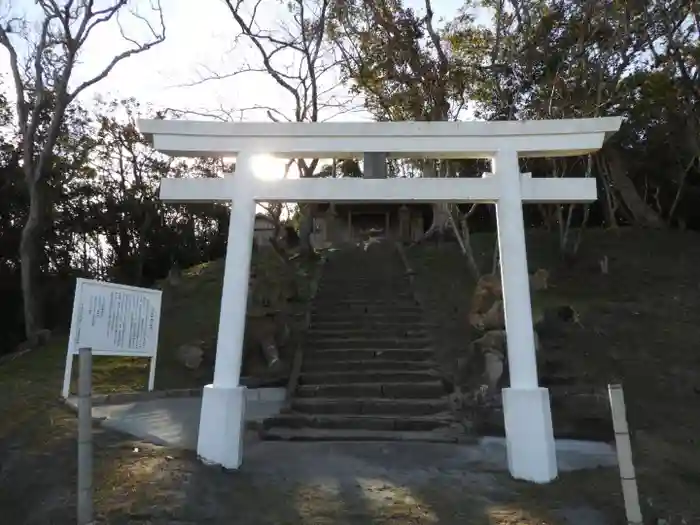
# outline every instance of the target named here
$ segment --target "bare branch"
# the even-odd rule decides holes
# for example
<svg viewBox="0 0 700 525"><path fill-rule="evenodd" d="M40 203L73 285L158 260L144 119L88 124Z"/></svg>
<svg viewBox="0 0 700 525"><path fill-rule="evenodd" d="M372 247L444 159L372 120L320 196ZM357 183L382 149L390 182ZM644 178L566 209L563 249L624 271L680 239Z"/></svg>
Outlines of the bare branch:
<svg viewBox="0 0 700 525"><path fill-rule="evenodd" d="M449 65L449 61L442 47L440 38L434 28L433 21L434 15L431 0L425 0L426 14L425 21L427 30L437 54L441 70L447 69Z"/></svg>
<svg viewBox="0 0 700 525"><path fill-rule="evenodd" d="M166 35L161 0L155 0L156 4L153 9L158 15L160 26L160 31L155 31L149 22L146 22L152 34L152 39L144 43L139 44L133 40L126 37L120 25L120 29L121 33L124 38L136 46L115 56L99 74L79 85L68 97L71 102L76 96L89 87L103 80L114 68L118 63L130 57L147 51L164 41ZM88 35L90 30L98 24L108 20L117 13L119 8L125 4L128 0L119 0L115 7L113 12L109 12L88 27L82 40L83 44ZM94 17L94 14L87 10L84 17ZM145 20L144 18L133 13L138 19ZM103 13L108 10L104 10L97 13Z"/></svg>
<svg viewBox="0 0 700 525"><path fill-rule="evenodd" d="M301 102L298 92L283 77L273 66L271 62L271 57L262 44L261 39L270 39L270 37L264 37L255 32L251 27L255 20L250 23L246 23L239 12L242 1L238 0L234 6L231 0L224 0L231 14L241 30L248 38L258 51L268 74L282 87L290 93L294 97L297 107L300 108ZM252 13L255 14L259 5L262 0L258 0Z"/></svg>
<svg viewBox="0 0 700 525"><path fill-rule="evenodd" d="M266 113L269 119L275 122L284 121L291 122L291 120L278 109L273 107L262 105L255 105L250 108L241 109L241 114L247 111L264 110Z"/></svg>
<svg viewBox="0 0 700 525"><path fill-rule="evenodd" d="M198 117L210 118L222 122L232 122L238 120L233 118L232 112L221 108L215 111L202 111L187 109L180 109L167 107L163 111L164 114L172 114L177 118L186 115L190 115Z"/></svg>
<svg viewBox="0 0 700 525"><path fill-rule="evenodd" d="M201 64L200 67L207 70L207 75L200 75L200 79L175 85L174 87L180 88L185 87L192 87L204 84L213 81L229 80L247 73L261 73L268 74L267 68L263 67L253 67L247 64L242 66L241 68L229 73L221 73L214 71L208 66ZM303 80L302 78L290 76L280 72L279 74L291 82L295 80Z"/></svg>
<svg viewBox="0 0 700 525"><path fill-rule="evenodd" d="M8 51L10 58L10 66L15 87L16 103L16 109L21 131L24 133L27 126L28 114L27 102L25 97L24 82L19 67L19 58L16 50L9 38L9 34L12 33L12 23L17 20L9 20L3 28L0 24L0 43Z"/></svg>
<svg viewBox="0 0 700 525"><path fill-rule="evenodd" d="M28 120L25 133L25 147L29 148L28 156L33 156L34 152L35 138L36 132L40 119L40 113L44 106L47 98L47 93L44 85L42 60L46 51L48 40L49 27L54 17L52 16L46 16L42 25L39 40L34 51L35 55L34 60L34 82L35 98L31 116Z"/></svg>

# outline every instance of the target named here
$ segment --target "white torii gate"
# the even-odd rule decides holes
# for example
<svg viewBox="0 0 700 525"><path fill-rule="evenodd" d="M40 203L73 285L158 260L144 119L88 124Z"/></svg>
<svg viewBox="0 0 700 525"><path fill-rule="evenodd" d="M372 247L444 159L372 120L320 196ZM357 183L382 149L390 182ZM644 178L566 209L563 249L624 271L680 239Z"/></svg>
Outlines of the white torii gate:
<svg viewBox="0 0 700 525"><path fill-rule="evenodd" d="M142 120L138 125L158 151L177 156L214 156L237 157L235 173L213 179L163 179L160 194L165 201L232 201L213 384L204 387L197 450L202 460L234 469L241 465L246 388L239 385L256 201L311 202L491 202L496 204L511 387L502 390L509 467L512 477L541 483L553 480L558 474L548 389L538 386L522 206L523 202L588 202L597 199L596 179L533 178L520 172L519 157L559 157L585 154L599 150L607 136L619 130L621 118L613 118L512 122L389 122L349 123L223 123L192 121ZM254 176L252 161L255 155L268 154L289 158L358 158L367 153L385 153L394 158L491 158L493 172L481 178L320 179L260 180Z"/></svg>

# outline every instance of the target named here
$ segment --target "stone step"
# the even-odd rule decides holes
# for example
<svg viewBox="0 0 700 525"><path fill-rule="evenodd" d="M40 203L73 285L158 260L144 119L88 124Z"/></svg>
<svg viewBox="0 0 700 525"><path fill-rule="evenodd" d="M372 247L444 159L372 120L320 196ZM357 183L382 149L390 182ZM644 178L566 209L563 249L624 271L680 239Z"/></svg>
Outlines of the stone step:
<svg viewBox="0 0 700 525"><path fill-rule="evenodd" d="M317 289L316 297L328 297L334 299L350 298L353 299L364 299L368 297L382 298L387 300L394 299L402 299L411 300L415 298L410 283L404 283L400 285L392 286L387 286L380 283L364 286L359 286L354 283L350 282L343 286L335 285L326 286L320 285Z"/></svg>
<svg viewBox="0 0 700 525"><path fill-rule="evenodd" d="M408 298L395 299L397 298L371 297L347 299L333 298L329 299L316 297L312 305L317 308L364 308L369 307L373 308L400 309L412 309L421 308L419 303L415 300Z"/></svg>
<svg viewBox="0 0 700 525"><path fill-rule="evenodd" d="M368 305L379 307L394 307L411 308L421 307L421 305L416 299L409 297L398 297L373 294L368 293L362 296L356 296L349 299L340 295L336 296L316 296L312 305L332 306L339 306L350 308L362 308Z"/></svg>
<svg viewBox="0 0 700 525"><path fill-rule="evenodd" d="M379 313L375 312L369 313L358 311L346 310L344 311L323 311L312 312L311 317L312 321L321 322L334 322L342 321L356 323L366 319L366 322L390 321L396 323L404 323L408 324L419 323L423 321L423 315L419 312L411 313L389 312Z"/></svg>
<svg viewBox="0 0 700 525"><path fill-rule="evenodd" d="M350 326L343 328L309 328L306 332L307 338L312 339L333 338L338 339L346 337L352 339L359 338L376 337L378 332L387 337L393 337L400 338L411 337L426 338L430 337L429 331L424 328L413 328L412 326L398 325L394 326L388 326L380 328L369 326Z"/></svg>
<svg viewBox="0 0 700 525"><path fill-rule="evenodd" d="M411 323L390 319L365 316L358 319L350 320L340 318L326 319L321 320L317 318L312 318L308 329L339 330L370 329L374 332L387 330L391 329L396 330L411 328L412 329L429 330L434 327L423 319L419 322Z"/></svg>
<svg viewBox="0 0 700 525"><path fill-rule="evenodd" d="M433 349L427 348L413 348L409 349L395 348L349 348L347 349L329 349L309 351L305 352L304 359L304 363L309 363L321 361L364 361L369 363L373 360L386 360L393 361L397 367L404 361L429 361L433 359L434 355ZM368 368L372 368L371 363Z"/></svg>
<svg viewBox="0 0 700 525"><path fill-rule="evenodd" d="M375 283L383 283L388 285L406 282L408 277L404 269L391 266L380 266L370 261L357 261L349 263L347 266L324 267L321 281L327 283L340 285L350 282L362 284ZM374 266L367 271L364 267L366 266Z"/></svg>
<svg viewBox="0 0 700 525"><path fill-rule="evenodd" d="M398 289L402 288L406 291L410 291L410 279L404 273L383 274L379 276L359 276L354 273L358 270L357 267L345 270L331 271L325 270L319 282L319 288L346 288L350 289L365 288L376 289L377 284L381 289ZM361 266L366 263L359 263L354 266Z"/></svg>
<svg viewBox="0 0 700 525"><path fill-rule="evenodd" d="M342 288L336 287L325 288L321 287L318 288L315 297L318 299L359 301L370 298L389 301L394 300L404 300L411 301L415 299L410 287L406 286L391 288L383 287L380 283L371 287L361 288L351 285Z"/></svg>
<svg viewBox="0 0 700 525"><path fill-rule="evenodd" d="M312 415L300 413L283 413L264 420L263 428L267 429L277 427L296 429L303 428L376 430L381 431L429 431L449 425L452 420L448 414L432 416L363 416L341 415Z"/></svg>
<svg viewBox="0 0 700 525"><path fill-rule="evenodd" d="M377 350L382 349L423 349L430 348L432 343L429 338L421 337L383 337L383 334L376 333L375 337L359 338L351 338L347 337L343 338L309 338L305 346L310 349L327 349L331 350L352 349L364 349L369 348Z"/></svg>
<svg viewBox="0 0 700 525"><path fill-rule="evenodd" d="M332 312L318 312L310 315L310 328L333 328L370 327L378 333L383 333L382 329L390 327L417 328L433 328L433 326L429 325L423 316L419 315L406 316L366 314L359 313L355 314L348 312L344 315L336 314Z"/></svg>
<svg viewBox="0 0 700 525"><path fill-rule="evenodd" d="M432 415L444 412L448 409L448 403L446 398L440 399L403 399L369 398L358 399L348 398L315 398L293 398L291 404L292 411L309 414L386 415L410 415L419 416Z"/></svg>
<svg viewBox="0 0 700 525"><path fill-rule="evenodd" d="M363 297L354 297L351 299L346 299L342 297L322 297L316 296L313 302L313 306L337 308L363 308L367 306L371 306L377 308L422 308L421 304L416 300L411 298L401 298L367 295Z"/></svg>
<svg viewBox="0 0 700 525"><path fill-rule="evenodd" d="M410 280L406 278L395 279L389 278L365 280L347 277L343 278L334 278L324 275L319 282L318 289L319 292L341 292L355 293L370 292L376 294L380 291L384 294L395 293L400 294L402 293L407 294L412 291Z"/></svg>
<svg viewBox="0 0 700 525"><path fill-rule="evenodd" d="M362 398L420 399L439 398L446 394L441 382L435 379L425 382L409 382L373 383L365 382L359 383L302 385L297 388L295 395L302 398L309 397L339 398L341 397Z"/></svg>
<svg viewBox="0 0 700 525"><path fill-rule="evenodd" d="M380 383L403 382L412 382L433 381L440 377L439 372L422 369L416 370L404 370L401 363L397 363L396 369L390 370L365 370L358 372L350 372L346 371L336 372L308 372L300 374L299 379L299 385L317 385L351 383Z"/></svg>
<svg viewBox="0 0 700 525"><path fill-rule="evenodd" d="M406 360L399 363L395 360L377 357L377 358L353 360L312 360L305 356L302 363L302 375L307 374L320 373L327 374L336 372L359 373L366 373L371 374L386 371L396 370L399 366L402 371L435 371L435 363L429 360L414 361Z"/></svg>
<svg viewBox="0 0 700 525"><path fill-rule="evenodd" d="M295 429L274 427L260 432L261 438L267 440L302 441L351 441L374 442L394 442L398 441L409 442L454 443L462 442L459 435L453 432L440 430L432 431L387 431L352 429L323 429L311 428Z"/></svg>
<svg viewBox="0 0 700 525"><path fill-rule="evenodd" d="M407 293L411 291L410 281L407 277L401 276L396 277L392 276L369 279L363 279L348 275L356 270L351 269L343 275L337 277L326 274L321 277L318 288L319 291L333 290L334 291L375 291L380 290L387 292Z"/></svg>
<svg viewBox="0 0 700 525"><path fill-rule="evenodd" d="M378 302L370 300L366 300L361 303L355 303L351 304L334 302L322 302L314 301L311 311L323 311L327 309L331 309L343 312L351 311L352 312L360 312L365 311L382 313L387 312L398 312L421 313L423 310L419 303L415 302L410 303L404 302L390 301Z"/></svg>
<svg viewBox="0 0 700 525"><path fill-rule="evenodd" d="M399 259L388 258L384 256L374 258L346 256L342 260L328 261L323 268L324 276L334 276L354 279L376 279L388 276L405 274L405 267L402 261Z"/></svg>
<svg viewBox="0 0 700 525"><path fill-rule="evenodd" d="M424 416L438 414L447 410L448 406L447 399L397 399L375 398L365 398L359 399L345 398L300 397L292 399L291 410L295 412L302 412L306 414L324 414L375 415Z"/></svg>
<svg viewBox="0 0 700 525"><path fill-rule="evenodd" d="M347 308L330 306L323 308L313 307L310 312L312 318L316 318L326 320L336 320L345 319L353 321L362 319L367 316L372 317L394 318L400 321L406 322L412 320L423 320L423 310L416 308L399 308L379 307Z"/></svg>
<svg viewBox="0 0 700 525"><path fill-rule="evenodd" d="M375 279L383 276L400 275L405 274L405 265L398 259L388 258L385 256L373 258L347 256L342 260L330 261L324 265L324 275L345 276L349 276L354 279Z"/></svg>

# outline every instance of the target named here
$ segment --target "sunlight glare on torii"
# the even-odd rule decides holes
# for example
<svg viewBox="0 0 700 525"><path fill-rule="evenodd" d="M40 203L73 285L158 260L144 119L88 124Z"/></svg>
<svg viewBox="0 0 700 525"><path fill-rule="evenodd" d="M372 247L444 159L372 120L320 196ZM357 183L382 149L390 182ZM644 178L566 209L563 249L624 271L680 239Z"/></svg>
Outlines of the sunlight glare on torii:
<svg viewBox="0 0 700 525"><path fill-rule="evenodd" d="M285 178L285 159L266 154L262 154L256 155L252 158L252 165L255 177L262 180L279 180Z"/></svg>

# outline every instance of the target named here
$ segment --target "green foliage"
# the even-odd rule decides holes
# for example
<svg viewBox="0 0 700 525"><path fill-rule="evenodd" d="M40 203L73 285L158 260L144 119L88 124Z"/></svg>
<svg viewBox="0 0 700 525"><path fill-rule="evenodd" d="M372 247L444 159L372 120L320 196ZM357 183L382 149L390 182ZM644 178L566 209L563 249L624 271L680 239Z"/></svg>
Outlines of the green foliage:
<svg viewBox="0 0 700 525"><path fill-rule="evenodd" d="M72 289L75 277L84 276L148 286L165 277L173 265L184 267L219 258L224 254L228 225L228 209L221 205L173 206L160 202L157 192L162 177L190 175L214 177L222 165L216 159L200 159L193 163L179 163L157 153L147 145L135 126L136 118L153 113L131 99L100 103L90 112L75 104L68 108L48 169L44 175L53 205L46 212L46 228L42 234L42 257L41 270L48 327L59 329L67 324L72 302ZM21 234L28 212L29 198L21 165L21 147L12 135L0 140L0 292L11 315L2 316L0 330L5 336L0 343L0 354L14 348L22 339L23 326L19 250ZM6 119L10 113L5 98L0 100L0 119Z"/></svg>
<svg viewBox="0 0 700 525"><path fill-rule="evenodd" d="M332 164L327 164L323 165L315 176L320 177L347 177L360 178L364 175L356 159L341 159L341 160Z"/></svg>
<svg viewBox="0 0 700 525"><path fill-rule="evenodd" d="M454 18L437 24L425 2L425 14L406 7L401 0L384 0L377 2L338 0L333 4L334 16L329 23L329 36L343 56L342 68L349 87L364 97L366 107L378 120L461 120L468 116L489 120L510 120L625 116L623 127L594 159L528 160L525 169L538 175L579 176L586 172L600 179L603 195L593 209L594 216L604 215L608 227L623 222L644 226L700 223L691 203L700 192L700 17L693 3L674 0L650 3L598 0L467 0ZM564 223L561 212L542 205L542 222L554 229ZM491 17L488 24L478 24L474 15L477 9ZM588 211L574 219L576 224L590 219Z"/></svg>

